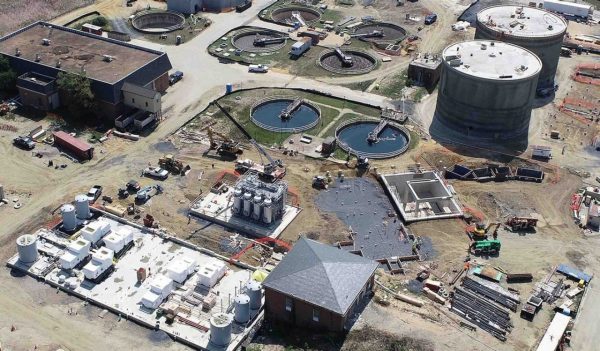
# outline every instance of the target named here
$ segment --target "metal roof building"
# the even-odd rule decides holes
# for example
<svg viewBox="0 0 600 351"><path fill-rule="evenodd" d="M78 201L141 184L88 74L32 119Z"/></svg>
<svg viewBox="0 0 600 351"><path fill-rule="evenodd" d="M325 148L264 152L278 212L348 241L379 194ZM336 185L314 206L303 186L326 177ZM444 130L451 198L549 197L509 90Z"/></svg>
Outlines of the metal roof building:
<svg viewBox="0 0 600 351"><path fill-rule="evenodd" d="M305 238L301 238L281 262L268 276L263 283L265 290L267 315L271 318L305 327L310 327L335 331L341 331L345 329L349 318L358 306L371 290L373 286L374 274L378 266L377 262L350 253L328 245Z"/></svg>

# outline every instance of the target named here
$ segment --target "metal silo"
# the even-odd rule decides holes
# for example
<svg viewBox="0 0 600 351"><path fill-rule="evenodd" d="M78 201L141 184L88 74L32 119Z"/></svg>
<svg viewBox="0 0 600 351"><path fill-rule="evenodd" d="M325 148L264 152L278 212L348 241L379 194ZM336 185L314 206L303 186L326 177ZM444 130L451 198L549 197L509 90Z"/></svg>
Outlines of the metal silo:
<svg viewBox="0 0 600 351"><path fill-rule="evenodd" d="M497 40L517 45L531 51L539 57L542 63L542 69L540 73L537 86L538 90L553 88L563 39L567 29L567 22L560 16L542 9L511 5L505 6L493 6L484 9L477 14L475 39Z"/></svg>
<svg viewBox="0 0 600 351"><path fill-rule="evenodd" d="M226 346L230 343L231 339L232 331L232 320L231 315L223 313L215 313L210 319L210 342L218 346Z"/></svg>
<svg viewBox="0 0 600 351"><path fill-rule="evenodd" d="M260 195L256 195L253 199L253 211L252 218L255 220L260 220L261 218L261 214L262 198Z"/></svg>
<svg viewBox="0 0 600 351"><path fill-rule="evenodd" d="M89 219L91 216L88 198L87 197L86 195L77 195L75 198L75 204L76 214L77 218L84 220L85 219Z"/></svg>
<svg viewBox="0 0 600 351"><path fill-rule="evenodd" d="M267 197L264 201L263 206L263 222L269 225L272 221L272 200L268 198Z"/></svg>
<svg viewBox="0 0 600 351"><path fill-rule="evenodd" d="M242 197L243 193L241 189L235 189L234 194L234 202L233 209L234 213L239 214L242 208L242 204L243 202Z"/></svg>
<svg viewBox="0 0 600 351"><path fill-rule="evenodd" d="M437 100L436 113L430 132L435 136L443 138L451 138L499 142L527 138L530 118L539 74L542 66L540 59L532 52L512 44L497 41L473 40L450 45L442 51L443 61L442 73Z"/></svg>
<svg viewBox="0 0 600 351"><path fill-rule="evenodd" d="M257 310L261 308L262 302L262 287L260 283L252 279L247 282L246 287L246 292L250 299L250 308L253 310Z"/></svg>
<svg viewBox="0 0 600 351"><path fill-rule="evenodd" d="M77 224L76 214L74 206L70 204L66 204L61 207L61 213L63 222L62 225L62 229L66 231L72 231L76 228Z"/></svg>
<svg viewBox="0 0 600 351"><path fill-rule="evenodd" d="M247 323L250 318L250 299L248 295L244 294L241 294L236 297L234 302L235 304L235 311L234 320L239 323Z"/></svg>
<svg viewBox="0 0 600 351"><path fill-rule="evenodd" d="M243 196L243 204L244 202L243 209L243 215L247 217L251 215L252 209L252 194L250 193L245 193Z"/></svg>
<svg viewBox="0 0 600 351"><path fill-rule="evenodd" d="M26 234L17 238L16 240L19 259L20 262L25 263L32 263L36 261L38 257L37 240L36 236L30 234Z"/></svg>

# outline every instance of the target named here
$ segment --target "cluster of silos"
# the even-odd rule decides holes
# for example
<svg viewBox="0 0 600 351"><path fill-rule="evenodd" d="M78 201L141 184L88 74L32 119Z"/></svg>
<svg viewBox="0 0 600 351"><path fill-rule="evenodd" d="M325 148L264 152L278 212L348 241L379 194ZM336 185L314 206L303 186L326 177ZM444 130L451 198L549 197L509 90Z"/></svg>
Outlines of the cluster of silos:
<svg viewBox="0 0 600 351"><path fill-rule="evenodd" d="M282 217L286 200L287 192L287 184L284 182L279 182L272 184L268 184L260 181L256 175L251 174L242 179L236 186L233 195L233 214L250 220L268 225L274 221Z"/></svg>
<svg viewBox="0 0 600 351"><path fill-rule="evenodd" d="M24 234L26 235L19 236L16 241L18 254L19 262L26 264L31 264L38 260L37 237L30 234Z"/></svg>
<svg viewBox="0 0 600 351"><path fill-rule="evenodd" d="M90 208L89 203L87 196L83 195L76 195L74 205L70 204L66 204L62 206L60 211L62 218L62 230L69 232L75 230L79 222L90 218L91 216Z"/></svg>
<svg viewBox="0 0 600 351"><path fill-rule="evenodd" d="M498 41L482 40L474 40L450 45L442 53L442 72L438 94L435 118L431 128L431 134L451 139L491 141L526 140L538 79L542 64L539 58L530 51L515 45Z"/></svg>
<svg viewBox="0 0 600 351"><path fill-rule="evenodd" d="M250 321L252 315L252 311L258 311L262 305L262 287L260 283L254 280L249 280L245 286L245 293L241 293L236 296L234 300L234 312L233 316L220 312L213 315L210 320L210 342L218 346L226 346L230 343L231 339L233 322L244 325Z"/></svg>
<svg viewBox="0 0 600 351"><path fill-rule="evenodd" d="M517 45L531 51L538 56L542 63L542 69L539 75L537 90L552 89L554 86L554 78L556 74L563 38L567 29L567 22L560 16L542 9L512 5L506 6L493 6L484 9L477 14L475 39L497 40Z"/></svg>

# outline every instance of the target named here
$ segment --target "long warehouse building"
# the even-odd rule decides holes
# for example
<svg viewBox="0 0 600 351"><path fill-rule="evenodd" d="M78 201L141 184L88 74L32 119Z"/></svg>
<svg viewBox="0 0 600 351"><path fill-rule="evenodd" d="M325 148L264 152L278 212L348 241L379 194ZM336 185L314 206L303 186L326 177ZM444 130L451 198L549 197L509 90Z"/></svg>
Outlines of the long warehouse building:
<svg viewBox="0 0 600 351"><path fill-rule="evenodd" d="M465 141L481 140L480 141L506 142L517 139L521 140L527 137L530 119L538 78L542 65L540 59L533 53L515 45L497 41L475 40L449 45L442 53L442 73L437 101L436 114L431 129L432 135Z"/></svg>
<svg viewBox="0 0 600 351"><path fill-rule="evenodd" d="M18 74L17 87L24 104L43 110L52 110L61 106L61 101L68 104L68 97L62 96L58 90L56 79L60 72L68 72L85 75L91 82L91 88L98 106L97 113L108 122L112 122L118 116L140 106L149 106L147 112L158 113L150 110L156 106L150 98L147 105L134 100L139 96L127 90L127 86L133 86L162 93L170 86L168 72L172 67L170 61L166 53L145 48L97 35L44 22L37 22L0 38L0 53L8 58L10 65Z"/></svg>
<svg viewBox="0 0 600 351"><path fill-rule="evenodd" d="M567 23L563 18L555 14L541 9L510 5L508 6L493 6L484 9L477 14L475 39L497 40L517 45L531 51L541 59L542 69L539 76L537 89L539 95L545 95L553 89L563 38L567 29Z"/></svg>

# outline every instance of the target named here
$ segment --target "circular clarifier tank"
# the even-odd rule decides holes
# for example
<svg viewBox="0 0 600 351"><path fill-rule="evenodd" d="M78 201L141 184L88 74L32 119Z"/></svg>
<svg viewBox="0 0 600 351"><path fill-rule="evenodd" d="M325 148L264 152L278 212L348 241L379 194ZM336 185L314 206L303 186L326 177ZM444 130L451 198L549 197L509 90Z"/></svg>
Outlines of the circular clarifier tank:
<svg viewBox="0 0 600 351"><path fill-rule="evenodd" d="M271 14L271 18L278 23L290 25L299 20L293 14L298 14L306 22L312 22L320 19L321 15L318 11L310 8L302 7L286 7L273 10Z"/></svg>
<svg viewBox="0 0 600 351"><path fill-rule="evenodd" d="M253 123L266 130L280 132L291 132L295 133L313 128L319 121L321 114L319 108L302 99L284 97L284 98L277 97L260 101L251 108L251 119Z"/></svg>
<svg viewBox="0 0 600 351"><path fill-rule="evenodd" d="M376 22L362 25L356 28L353 34L356 35L365 35L357 37L361 40L372 42L391 42L395 43L399 42L405 38L407 34L405 29L395 24L386 22Z"/></svg>
<svg viewBox="0 0 600 351"><path fill-rule="evenodd" d="M185 17L180 13L172 11L145 11L137 14L132 20L132 25L137 31L148 33L162 33L171 32L183 28L185 21Z"/></svg>
<svg viewBox="0 0 600 351"><path fill-rule="evenodd" d="M402 154L408 147L410 140L409 134L404 128L392 123L385 123L375 120L351 120L339 126L336 132L336 137L339 146L347 152L365 157L376 159L381 159L393 157Z"/></svg>
<svg viewBox="0 0 600 351"><path fill-rule="evenodd" d="M371 71L376 67L377 59L373 56L363 51L351 50L342 50L343 54L344 55L350 58L351 64L345 64L335 50L324 50L319 56L317 63L323 68L331 72L342 74L363 74Z"/></svg>
<svg viewBox="0 0 600 351"><path fill-rule="evenodd" d="M287 38L286 34L265 29L256 28L256 29L245 30L236 34L232 37L232 45L238 49L248 52L269 52L279 50L285 46Z"/></svg>

